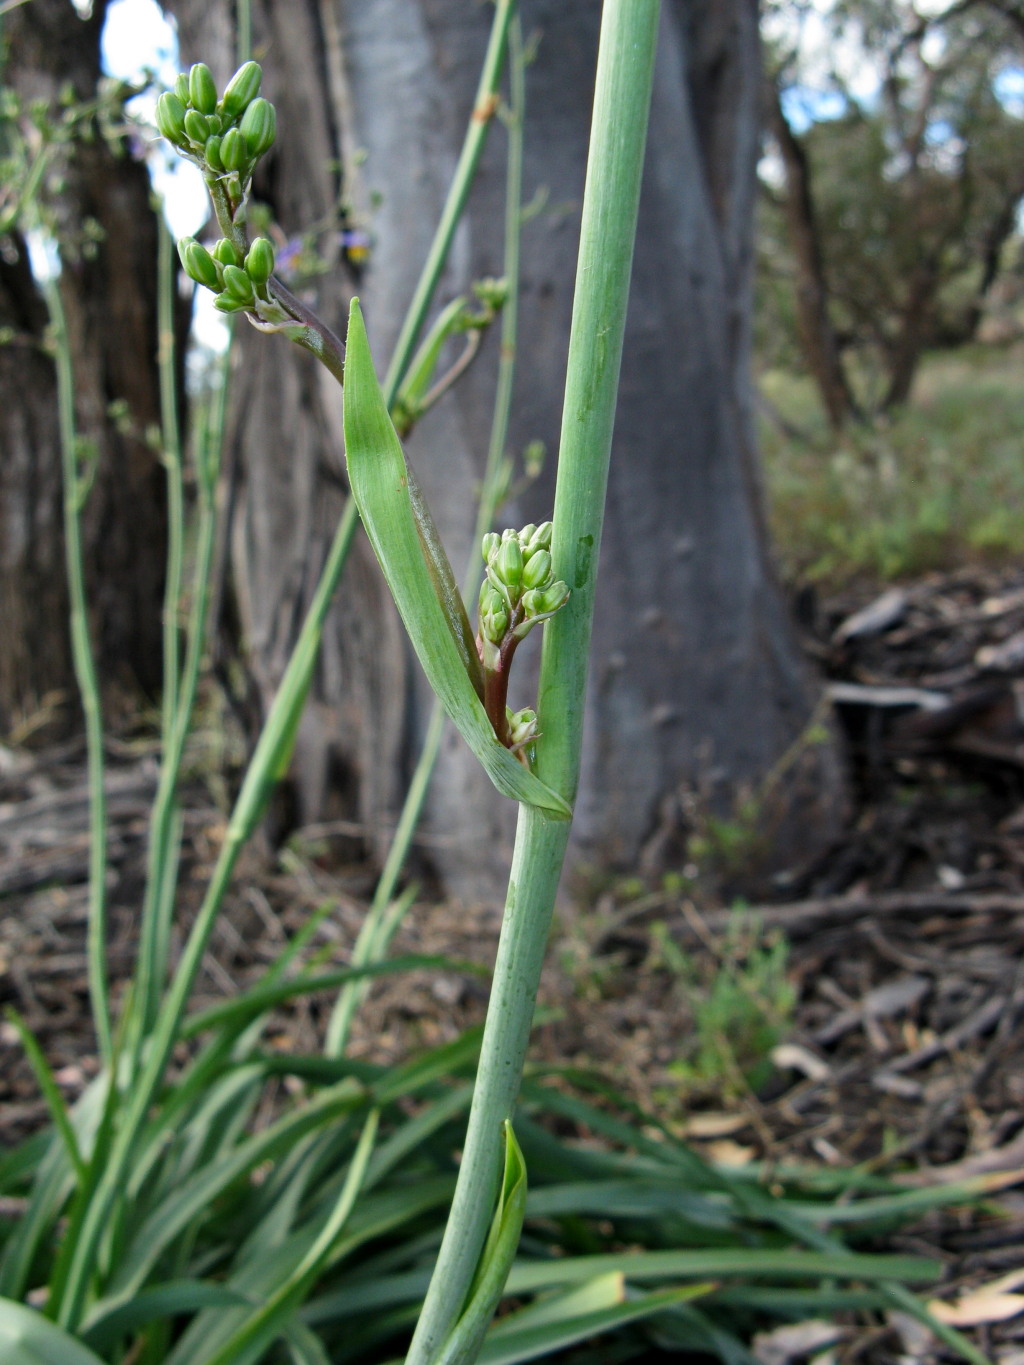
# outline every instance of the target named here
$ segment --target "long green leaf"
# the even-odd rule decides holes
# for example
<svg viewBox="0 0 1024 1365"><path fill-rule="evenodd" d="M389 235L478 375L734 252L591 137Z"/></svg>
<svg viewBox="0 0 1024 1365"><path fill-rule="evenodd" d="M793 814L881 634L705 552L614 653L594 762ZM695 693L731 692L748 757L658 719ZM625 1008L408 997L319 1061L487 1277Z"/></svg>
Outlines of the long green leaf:
<svg viewBox="0 0 1024 1365"><path fill-rule="evenodd" d="M525 1163L510 1122L504 1123L505 1145L505 1161L502 1185L494 1218L465 1309L435 1358L438 1365L470 1365L475 1360L502 1293L517 1250L526 1206L527 1184Z"/></svg>
<svg viewBox="0 0 1024 1365"><path fill-rule="evenodd" d="M350 486L367 533L427 679L445 709L497 787L504 795L567 819L571 813L565 801L528 771L497 739L470 676L462 626L455 618L462 603L450 575L452 587L440 589L444 604L439 599L434 570L423 547L423 509L416 506L404 455L375 373L358 300L351 301L345 372L344 429Z"/></svg>
<svg viewBox="0 0 1024 1365"><path fill-rule="evenodd" d="M708 1293L714 1287L708 1284L697 1284L655 1292L635 1298L594 1307L586 1307L578 1300L579 1290L543 1303L544 1314L533 1315L533 1306L502 1321L487 1338L477 1358L480 1365L511 1365L553 1353L577 1342L638 1320Z"/></svg>
<svg viewBox="0 0 1024 1365"><path fill-rule="evenodd" d="M7 1299L0 1299L0 1358L4 1365L104 1365L100 1358L57 1325L34 1310Z"/></svg>
<svg viewBox="0 0 1024 1365"><path fill-rule="evenodd" d="M155 1320L190 1314L204 1308L247 1306L248 1300L230 1287L201 1280L171 1280L154 1288L143 1291L117 1309L109 1313L93 1327L82 1333L85 1344L99 1352L109 1352L122 1336L136 1331Z"/></svg>

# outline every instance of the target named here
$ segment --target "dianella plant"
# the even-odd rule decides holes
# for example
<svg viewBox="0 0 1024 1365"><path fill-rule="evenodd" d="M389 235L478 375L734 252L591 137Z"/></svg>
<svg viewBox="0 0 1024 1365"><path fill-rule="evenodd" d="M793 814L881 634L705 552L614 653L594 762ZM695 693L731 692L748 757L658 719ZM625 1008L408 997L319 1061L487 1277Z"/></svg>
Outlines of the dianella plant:
<svg viewBox="0 0 1024 1365"><path fill-rule="evenodd" d="M501 793L519 802L520 816L503 926L465 1146L449 1222L411 1350L410 1360L470 1359L479 1347L515 1252L525 1201L525 1175L511 1126L554 899L565 853L578 772L587 655L658 18L657 0L609 4L604 18L555 504L550 522L485 534L477 628L471 626L458 585L402 446L376 373L358 300L352 302L344 358L340 343L273 275L273 249L265 239L248 242L244 226L251 167L273 137L273 110L257 93L258 67L243 66L220 99L204 66L197 66L160 100L157 115L161 132L204 170L222 236L210 250L191 239L180 244L181 263L194 281L215 291L217 308L246 314L259 329L282 332L317 355L344 383L344 433L351 494L421 664L438 699ZM534 627L546 624L537 707L512 712L507 705L509 673L518 644Z"/></svg>
<svg viewBox="0 0 1024 1365"><path fill-rule="evenodd" d="M252 171L274 143L277 121L257 63L245 60L222 91L203 62L181 75L156 106L159 132L201 169L213 203L217 240L178 242L179 265L225 314L303 346L340 382L350 499L330 546L316 592L242 783L202 902L175 961L171 951L182 828L178 784L201 668L209 602L225 386L193 445L197 516L184 655L179 659L184 494L173 390L173 251L165 233L160 258L164 439L170 513L160 780L153 808L136 972L117 1012L106 977L102 749L97 680L91 667L77 518L87 490L77 463L72 364L56 282L47 291L59 385L76 664L87 715L94 809L88 973L102 1072L70 1109L24 1021L13 1017L51 1112L53 1127L0 1161L0 1360L10 1365L251 1365L268 1358L308 1365L381 1358L401 1339L415 1365L527 1360L648 1319L665 1349L750 1361L733 1320L893 1307L928 1318L903 1283L934 1277L937 1267L918 1258L857 1254L831 1232L831 1205L769 1198L752 1170L740 1180L710 1168L646 1114L632 1126L523 1072L539 978L578 785L584 697L606 484L658 23L658 0L605 0L554 504L543 523L496 530L515 336L524 54L511 0L497 0L476 106L443 215L383 382L379 383L359 301L353 299L344 343L276 274L272 241L249 232ZM214 1008L190 1012L192 990L241 850L289 763L327 615L358 524L363 524L438 705L397 833L348 967L327 971L312 943L329 904L305 924L252 986ZM485 1026L390 1070L346 1058L349 1027L369 979L440 961L386 956L412 895L394 893L447 715L502 795L518 803L518 826ZM502 358L471 584L474 623L401 441L474 358L481 330L501 320ZM491 119L510 51L509 182L505 281L487 281L427 319ZM322 1052L288 1056L262 1044L271 1010L301 995L329 990L335 995ZM955 1191L884 1192L844 1203L845 1224L887 1220L979 1193L985 1182ZM508 680L519 643L535 628L544 632L536 705L511 710ZM602 1152L559 1142L535 1119L545 1111L608 1139ZM257 1123L268 1085L285 1075L303 1098ZM984 1359L952 1329L929 1319L931 1327L967 1359ZM464 352L447 373L437 374L447 341L462 337ZM503 1293L520 1304L491 1324ZM530 1211L538 1217L528 1248L520 1233ZM620 1358L645 1358L645 1340Z"/></svg>

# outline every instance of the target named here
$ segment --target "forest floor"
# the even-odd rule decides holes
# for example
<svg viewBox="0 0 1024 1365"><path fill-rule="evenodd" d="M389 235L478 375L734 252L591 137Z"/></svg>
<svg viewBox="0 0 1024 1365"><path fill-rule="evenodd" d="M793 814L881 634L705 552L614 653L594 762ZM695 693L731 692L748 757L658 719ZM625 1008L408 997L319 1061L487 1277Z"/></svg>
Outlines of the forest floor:
<svg viewBox="0 0 1024 1365"><path fill-rule="evenodd" d="M561 917L553 936L532 1057L598 1075L721 1162L867 1166L912 1183L990 1172L1008 1173L985 1211L934 1216L895 1237L896 1246L940 1255L947 1265L948 1297L987 1286L959 1311L980 1347L1001 1365L1024 1365L1024 1223L1024 572L964 570L878 593L850 590L840 599L802 603L809 648L824 669L847 746L856 805L842 840L812 867L792 869L758 905L737 907L719 894L742 862L744 842L736 833L707 858L652 887L632 878L605 886ZM29 752L0 749L0 1003L15 1005L39 1038L70 1097L95 1070L85 970L87 811L82 751L72 745ZM304 857L301 837L284 860L248 853L207 955L198 994L208 1000L234 990L273 959L310 912L330 898L338 908L324 925L342 963L358 930L372 885L367 868L339 865L321 841ZM479 978L452 969L379 981L361 1014L352 1049L382 1063L454 1036L482 1017L487 991ZM116 743L110 753L111 973L122 981L129 971L156 759ZM442 903L414 905L393 949L492 962L498 915ZM46 1112L10 1024L0 1024L0 1148L43 1124ZM831 1360L940 1360L941 1352L906 1321L850 1330ZM185 886L201 890L223 835L224 816L202 793L186 819ZM278 1046L314 1047L323 1004L311 999L281 1018ZM779 1364L814 1354L804 1339L761 1343L759 1357Z"/></svg>

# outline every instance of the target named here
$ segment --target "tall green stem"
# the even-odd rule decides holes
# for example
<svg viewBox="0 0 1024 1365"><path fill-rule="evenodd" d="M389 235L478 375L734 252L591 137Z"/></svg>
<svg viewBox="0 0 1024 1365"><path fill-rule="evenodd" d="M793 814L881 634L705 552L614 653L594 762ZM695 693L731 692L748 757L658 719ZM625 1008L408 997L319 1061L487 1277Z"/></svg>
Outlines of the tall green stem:
<svg viewBox="0 0 1024 1365"><path fill-rule="evenodd" d="M90 996L99 1049L103 1063L109 1067L113 1053L106 955L107 906L106 885L106 810L101 699L89 634L80 525L81 510L87 490L80 476L74 402L74 375L65 315L57 279L49 279L44 286L54 343L58 390L59 425L62 461L65 553L70 605L70 627L73 663L85 720L90 806L89 907L87 956Z"/></svg>
<svg viewBox="0 0 1024 1365"><path fill-rule="evenodd" d="M176 272L174 245L161 214L159 224L158 259L158 364L161 406L162 456L166 472L168 531L163 618L163 689L161 735L163 753L160 783L150 823L147 880L140 926L133 1048L135 1056L155 1015L162 980L157 957L161 914L169 914L171 908L164 893L168 863L175 860L175 805L180 755L173 755L173 741L181 716L179 641L185 513L181 442L178 415L173 307Z"/></svg>
<svg viewBox="0 0 1024 1365"><path fill-rule="evenodd" d="M656 44L659 0L605 0L569 352L554 513L553 570L574 589L567 608L546 625L538 710L543 738L538 747L538 774L570 801L578 784L583 709L597 565ZM429 1365L460 1318L479 1259L500 1179L502 1123L512 1115L520 1081L552 910L568 838L568 822L551 821L537 809L521 807L495 974L469 1125L451 1214L408 1358L408 1365Z"/></svg>

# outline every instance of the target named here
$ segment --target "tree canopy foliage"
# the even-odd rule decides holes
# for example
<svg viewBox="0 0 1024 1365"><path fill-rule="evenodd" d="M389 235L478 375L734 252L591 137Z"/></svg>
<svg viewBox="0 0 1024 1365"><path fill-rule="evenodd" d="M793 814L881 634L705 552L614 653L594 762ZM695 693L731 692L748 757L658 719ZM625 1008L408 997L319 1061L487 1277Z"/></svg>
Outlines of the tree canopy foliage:
<svg viewBox="0 0 1024 1365"><path fill-rule="evenodd" d="M828 415L835 427L858 412L886 409L907 400L922 353L929 347L959 344L974 337L993 284L1017 257L1012 246L1024 184L1024 100L1024 7L987 0L940 4L916 0L839 0L828 6L797 0L775 0L766 10L764 22L769 139L762 168L762 334L768 354L779 360L798 351L817 382Z"/></svg>

